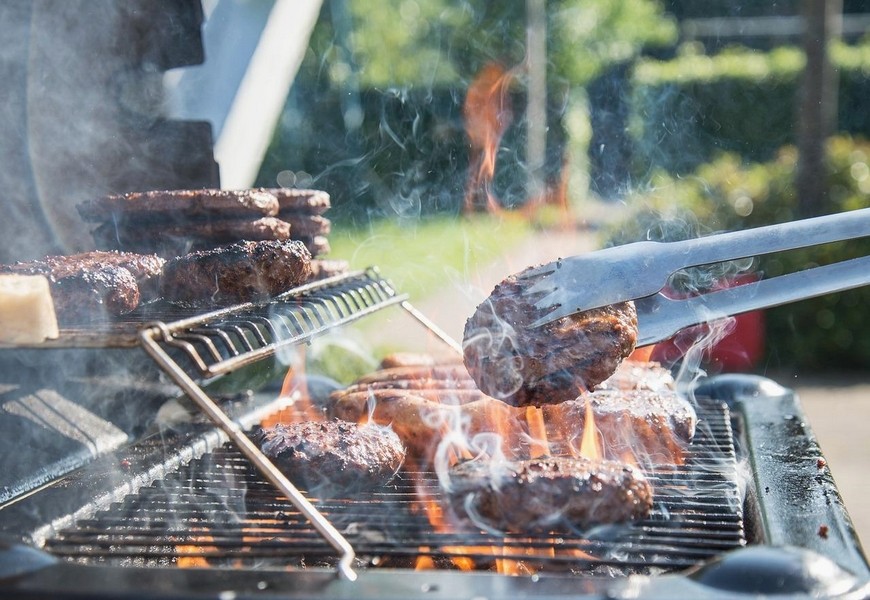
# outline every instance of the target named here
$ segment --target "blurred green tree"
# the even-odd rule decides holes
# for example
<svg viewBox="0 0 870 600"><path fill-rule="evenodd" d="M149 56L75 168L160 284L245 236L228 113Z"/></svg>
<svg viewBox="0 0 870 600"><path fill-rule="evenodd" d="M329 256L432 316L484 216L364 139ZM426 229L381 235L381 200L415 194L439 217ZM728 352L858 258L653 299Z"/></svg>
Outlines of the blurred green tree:
<svg viewBox="0 0 870 600"><path fill-rule="evenodd" d="M496 3L478 0L455 3L444 0L354 0L348 3L353 21L351 45L360 71L360 81L363 86L384 87L408 85L423 86L467 81L488 62L498 61L509 66L522 64L526 48L526 5L522 2ZM550 72L556 81L566 81L574 85L584 85L609 65L632 60L645 46L669 46L676 39L677 25L657 0L551 0L547 6L549 37Z"/></svg>
<svg viewBox="0 0 870 600"><path fill-rule="evenodd" d="M334 205L347 204L370 211L454 210L461 202L467 162L467 141L463 132L461 108L468 85L487 63L497 62L513 70L514 124L505 135L495 184L511 207L524 199L526 131L522 116L525 108L527 31L526 2L499 3L471 0L458 3L441 0L326 0L271 149L258 179L259 184L317 185L333 193ZM547 161L558 172L569 112L583 111L582 94L573 94L613 64L629 61L648 46L673 43L678 29L657 0L551 0L546 4L547 54Z"/></svg>

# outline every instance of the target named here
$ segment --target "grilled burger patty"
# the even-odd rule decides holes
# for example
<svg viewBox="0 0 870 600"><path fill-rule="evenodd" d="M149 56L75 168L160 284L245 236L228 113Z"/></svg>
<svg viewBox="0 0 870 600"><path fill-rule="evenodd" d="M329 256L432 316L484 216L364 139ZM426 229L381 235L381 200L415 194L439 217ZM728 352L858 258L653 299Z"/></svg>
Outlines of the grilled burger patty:
<svg viewBox="0 0 870 600"><path fill-rule="evenodd" d="M580 392L589 390L612 375L621 361L631 353L637 341L637 314L632 302L624 302L571 315L537 328L530 325L545 314L533 305L537 299L524 295L525 285L513 274L496 286L489 298L479 305L465 326L463 347L465 365L480 389L490 395L517 406L556 403L575 398Z"/></svg>
<svg viewBox="0 0 870 600"><path fill-rule="evenodd" d="M230 190L212 189L192 189L188 190L169 190L138 192L109 195L98 199L86 201L76 206L83 220L90 222L101 222L108 221L123 222L128 216L140 222L145 221L173 222L186 221L192 217L231 216L257 218L265 216L276 216L280 208L278 199L266 190L258 189Z"/></svg>
<svg viewBox="0 0 870 600"><path fill-rule="evenodd" d="M291 188L266 188L262 190L275 196L279 204L279 214L284 215L320 215L326 212L331 206L331 201L328 193L320 190L314 190Z"/></svg>
<svg viewBox="0 0 870 600"><path fill-rule="evenodd" d="M267 240L238 242L208 250L193 252L167 261L160 282L160 293L165 300L179 304L197 306L233 304L270 298L305 282L311 277L311 254L300 241L289 240Z"/></svg>
<svg viewBox="0 0 870 600"><path fill-rule="evenodd" d="M323 495L347 494L388 484L402 465L405 458L405 450L399 438L391 429L374 425L363 425L335 420L321 422L309 421L284 425L280 424L258 431L255 438L265 455L272 459L287 477L296 484L308 490Z"/></svg>
<svg viewBox="0 0 870 600"><path fill-rule="evenodd" d="M256 219L242 219L234 218L206 220L180 224L154 224L150 225L134 224L124 227L112 222L103 223L92 232L94 239L104 246L114 243L123 247L154 247L156 239L161 238L194 244L202 240L210 241L213 245L244 240L291 239L291 224L275 217L261 217Z"/></svg>
<svg viewBox="0 0 870 600"><path fill-rule="evenodd" d="M653 506L653 490L641 472L629 465L613 461L594 461L583 458L564 458L544 457L522 461L498 463L476 460L459 463L450 469L449 504L458 517L468 519L477 525L501 531L520 533L545 530L586 529L595 525L623 523L642 519L648 516Z"/></svg>

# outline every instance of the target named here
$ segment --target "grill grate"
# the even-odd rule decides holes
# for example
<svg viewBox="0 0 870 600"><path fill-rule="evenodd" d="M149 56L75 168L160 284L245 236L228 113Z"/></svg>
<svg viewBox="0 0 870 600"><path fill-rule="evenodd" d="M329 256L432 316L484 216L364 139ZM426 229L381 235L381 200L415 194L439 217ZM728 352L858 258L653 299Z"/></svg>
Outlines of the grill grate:
<svg viewBox="0 0 870 600"><path fill-rule="evenodd" d="M722 404L704 401L698 406L699 428L683 466L657 466L647 472L657 494L653 513L645 521L582 535L549 534L540 536L509 534L502 537L479 531L449 529L439 532L430 525L424 506L427 500L439 503L438 479L430 472L404 472L387 488L350 498L312 501L355 548L358 567L415 568L422 561L435 568L462 568L472 561L476 569L494 569L510 563L523 572L542 570L610 574L657 573L684 569L746 543L736 458L728 408ZM335 567L335 552L300 513L265 480L234 447L228 444L190 463L160 481L47 539L45 549L55 555L81 564L238 568Z"/></svg>

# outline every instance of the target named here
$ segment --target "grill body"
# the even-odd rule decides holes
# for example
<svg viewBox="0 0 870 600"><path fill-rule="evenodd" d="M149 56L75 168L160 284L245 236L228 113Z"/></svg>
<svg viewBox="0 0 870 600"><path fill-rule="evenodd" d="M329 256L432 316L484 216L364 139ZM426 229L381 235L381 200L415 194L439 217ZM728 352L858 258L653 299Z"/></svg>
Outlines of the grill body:
<svg viewBox="0 0 870 600"><path fill-rule="evenodd" d="M367 496L314 502L355 546L360 577L355 583L335 577L333 552L288 503L258 474L218 431L203 423L173 439L145 440L122 455L105 456L63 484L30 496L0 510L0 526L8 538L27 542L9 546L0 561L19 565L17 575L3 580L11 596L80 594L110 597L168 594L171 598L203 593L217 598L230 591L237 597L279 594L283 597L514 597L535 596L592 597L625 594L639 585L680 594L722 594L703 575L707 566L755 547L786 553L794 547L843 571L838 581L849 584L844 597L863 597L870 572L836 488L794 394L767 379L744 376L710 378L697 389L700 424L698 438L683 468L655 468L651 476L657 491L656 509L648 520L594 536L574 535L496 538L481 532L433 530L425 516L411 508L422 492L437 494L437 483L431 473L405 473L387 490ZM456 569L456 558L470 558L484 569L497 559L525 562L537 572L533 575L502 576L492 570L465 572ZM106 476L106 472L126 460L131 471L129 482ZM433 560L436 570L415 571L415 564L424 555ZM249 424L276 406L265 405ZM143 471L153 477L136 488ZM164 454L167 442L176 450L170 457ZM72 499L93 498L80 506ZM748 470L747 480L733 477Z"/></svg>

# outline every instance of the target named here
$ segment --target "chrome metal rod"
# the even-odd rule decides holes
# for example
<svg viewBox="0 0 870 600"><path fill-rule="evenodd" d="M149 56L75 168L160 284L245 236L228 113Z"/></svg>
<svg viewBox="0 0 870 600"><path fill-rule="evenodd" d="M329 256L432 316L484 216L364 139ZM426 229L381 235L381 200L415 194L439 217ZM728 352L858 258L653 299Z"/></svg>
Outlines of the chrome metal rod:
<svg viewBox="0 0 870 600"><path fill-rule="evenodd" d="M773 307L863 286L870 284L870 255L808 269L683 299L670 299L659 293L636 301L639 330L637 345L643 346L667 339L683 328L754 310Z"/></svg>
<svg viewBox="0 0 870 600"><path fill-rule="evenodd" d="M341 534L275 466L245 434L241 427L228 416L172 359L154 339L167 336L171 339L171 334L163 323L152 323L141 330L139 335L143 348L167 374L229 438L252 463L312 524L320 534L340 555L337 571L339 575L350 581L356 581L357 575L353 568L355 553L351 545Z"/></svg>
<svg viewBox="0 0 870 600"><path fill-rule="evenodd" d="M401 306L412 316L434 334L443 342L458 353L462 357L463 353L462 345L453 338L416 308L412 306L410 302L406 300L401 302Z"/></svg>

